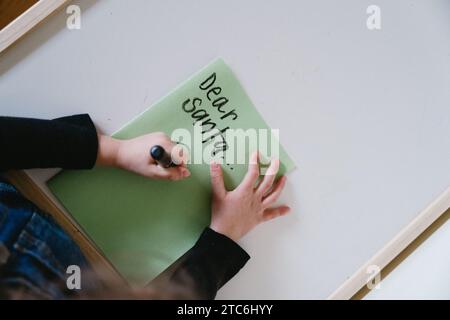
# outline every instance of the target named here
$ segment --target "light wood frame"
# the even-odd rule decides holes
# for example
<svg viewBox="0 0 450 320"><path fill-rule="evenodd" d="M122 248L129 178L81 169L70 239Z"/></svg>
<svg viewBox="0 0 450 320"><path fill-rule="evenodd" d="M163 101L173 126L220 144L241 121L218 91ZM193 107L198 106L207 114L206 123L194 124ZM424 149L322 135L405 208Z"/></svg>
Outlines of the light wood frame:
<svg viewBox="0 0 450 320"><path fill-rule="evenodd" d="M40 0L20 15L0 31L0 53L6 49L38 24L61 6L69 0Z"/></svg>
<svg viewBox="0 0 450 320"><path fill-rule="evenodd" d="M390 241L379 251L352 275L334 292L330 295L329 299L349 299L353 296L371 280L376 275L368 273L369 267L374 265L380 269L380 272L403 251L444 213L450 208L450 186L443 193L426 207L406 226Z"/></svg>

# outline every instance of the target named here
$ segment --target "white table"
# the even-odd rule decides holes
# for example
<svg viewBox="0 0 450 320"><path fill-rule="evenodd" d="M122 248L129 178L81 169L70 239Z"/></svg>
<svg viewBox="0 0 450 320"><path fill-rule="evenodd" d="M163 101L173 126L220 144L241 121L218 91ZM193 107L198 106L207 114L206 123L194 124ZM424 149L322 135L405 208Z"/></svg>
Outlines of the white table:
<svg viewBox="0 0 450 320"><path fill-rule="evenodd" d="M111 133L215 57L222 56L237 74L258 109L273 128L281 128L281 141L299 167L291 176L283 199L295 209L290 216L259 227L241 242L253 257L245 268L219 292L219 298L326 298L450 185L450 89L450 34L449 3L445 1L376 1L382 11L382 30L370 32L366 27L366 9L372 2L356 0L334 1L159 1L84 0L73 2L82 8L82 29L70 31L65 28L67 14L63 10L52 16L38 28L0 56L0 114L49 118L75 113L88 112L103 131ZM30 174L44 188L49 171L35 171Z"/></svg>

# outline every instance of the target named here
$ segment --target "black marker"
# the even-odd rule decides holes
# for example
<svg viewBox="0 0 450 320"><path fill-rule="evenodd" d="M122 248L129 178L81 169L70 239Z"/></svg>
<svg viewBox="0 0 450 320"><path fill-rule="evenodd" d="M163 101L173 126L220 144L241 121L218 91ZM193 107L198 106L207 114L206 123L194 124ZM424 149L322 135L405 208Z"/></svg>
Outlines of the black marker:
<svg viewBox="0 0 450 320"><path fill-rule="evenodd" d="M160 145L154 145L150 150L150 154L153 159L159 163L162 167L166 168L178 166L172 161L171 155L166 152L163 147L159 146Z"/></svg>

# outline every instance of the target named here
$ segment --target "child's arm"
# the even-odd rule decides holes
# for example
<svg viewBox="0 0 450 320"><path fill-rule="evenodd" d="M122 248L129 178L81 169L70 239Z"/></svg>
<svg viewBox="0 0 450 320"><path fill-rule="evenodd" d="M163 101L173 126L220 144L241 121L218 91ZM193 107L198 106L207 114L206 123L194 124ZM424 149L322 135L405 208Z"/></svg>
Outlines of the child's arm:
<svg viewBox="0 0 450 320"><path fill-rule="evenodd" d="M151 285L173 288L175 292L168 292L176 298L190 298L213 299L220 288L233 277L246 263L250 257L236 242L256 226L261 223L287 214L291 208L284 206L273 206L278 199L286 183L286 178L282 177L276 182L275 178L279 167L279 160L273 160L263 179L259 178L259 167L257 154L254 154L250 162L248 173L238 187L232 191L227 191L224 186L222 170L219 165L211 164L211 182L213 194L212 199L212 215L210 227L206 228L194 246L151 283ZM167 286L167 282L173 285Z"/></svg>
<svg viewBox="0 0 450 320"><path fill-rule="evenodd" d="M47 120L7 117L0 117L0 170L39 168L48 168L57 167L71 169L88 169L93 167L96 161L98 145L97 134L95 127L88 115L84 114L52 120Z"/></svg>
<svg viewBox="0 0 450 320"><path fill-rule="evenodd" d="M102 135L98 135L95 127L88 114L84 114L49 120L32 119L28 118L0 117L0 172L13 169L48 168L81 169L91 169L95 164L115 166L128 170L147 177L162 179L178 180L189 176L189 171L184 165L174 168L165 169L157 165L149 154L150 148L156 144L163 145L168 151L174 145L167 136L162 133L154 133L128 140L118 140Z"/></svg>

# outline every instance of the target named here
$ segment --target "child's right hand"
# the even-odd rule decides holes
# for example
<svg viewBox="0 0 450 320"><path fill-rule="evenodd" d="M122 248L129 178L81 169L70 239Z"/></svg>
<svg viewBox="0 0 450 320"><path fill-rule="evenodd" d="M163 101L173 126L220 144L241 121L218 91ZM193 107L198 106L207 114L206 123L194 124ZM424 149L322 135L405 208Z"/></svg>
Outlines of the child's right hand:
<svg viewBox="0 0 450 320"><path fill-rule="evenodd" d="M241 238L257 225L262 222L287 214L291 209L287 206L271 207L279 197L286 183L286 177L284 176L274 183L275 178L279 168L279 160L272 160L269 168L266 174L262 179L260 183L256 186L259 176L258 153L254 153L251 158L247 174L241 183L235 190L228 192L224 186L223 177L220 165L216 164L211 164L211 179L213 195L212 198L212 217L210 227L213 230L226 236L235 241Z"/></svg>
<svg viewBox="0 0 450 320"><path fill-rule="evenodd" d="M181 180L189 177L190 173L184 162L176 167L164 168L158 165L154 159L150 156L149 151L152 146L159 145L163 147L166 151L170 153L175 144L167 135L161 132L155 132L136 137L128 140L119 140L103 135L99 135L99 147L97 160L97 164L118 167L152 179Z"/></svg>

